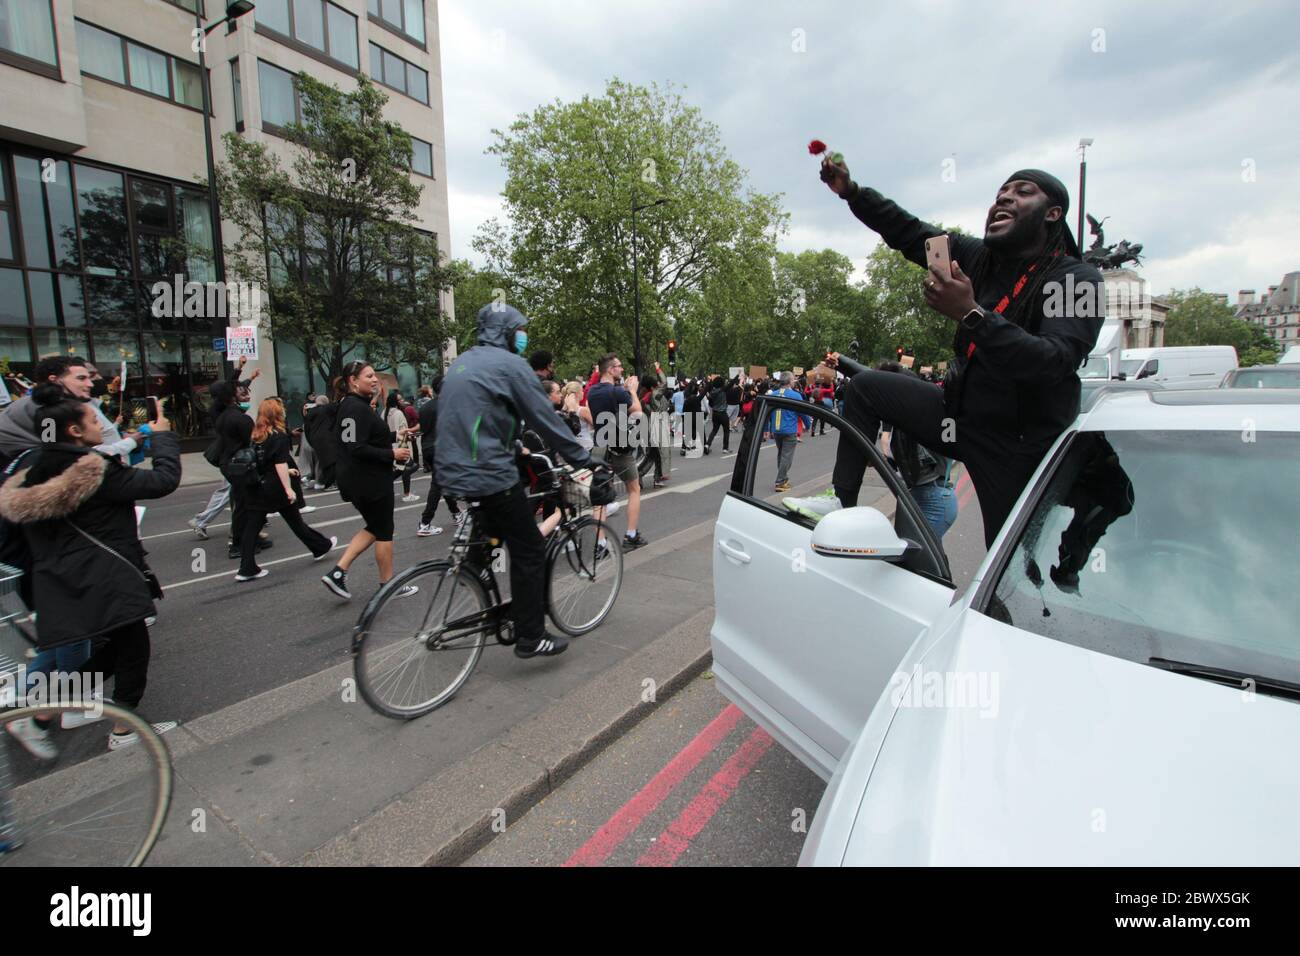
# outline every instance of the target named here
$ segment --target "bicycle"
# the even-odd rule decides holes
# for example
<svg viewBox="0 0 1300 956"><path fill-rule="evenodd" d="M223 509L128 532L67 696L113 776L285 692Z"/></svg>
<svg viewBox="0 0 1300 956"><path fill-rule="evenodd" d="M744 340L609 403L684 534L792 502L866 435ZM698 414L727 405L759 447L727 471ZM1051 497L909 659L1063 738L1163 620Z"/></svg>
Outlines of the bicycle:
<svg viewBox="0 0 1300 956"><path fill-rule="evenodd" d="M28 866L141 866L161 834L172 795L172 765L167 749L150 725L136 714L110 702L95 700L56 700L45 692L27 696L28 678L23 661L31 657L36 641L32 630L35 616L24 606L17 590L22 571L0 564L0 868ZM59 752L53 760L41 761L25 752L9 728L33 718L57 719ZM93 755L103 748L106 729L117 723L128 726L139 735L139 742L127 749Z"/></svg>
<svg viewBox="0 0 1300 956"><path fill-rule="evenodd" d="M480 535L479 502L473 500L453 540L449 557L421 562L393 577L370 599L353 631L354 674L363 698L375 711L394 719L412 719L429 713L449 701L468 680L491 636L497 646L513 646L515 638L509 616L510 601L502 599L496 578L500 539ZM545 565L546 612L557 628L574 637L591 632L606 619L618 597L623 575L623 556L618 534L600 521L583 514L590 500L583 474L568 468L556 468L546 455L531 456L543 467L537 473L552 483L546 490L527 496L533 501L550 498L561 513L560 523L547 539ZM398 596L406 585L416 583L420 589L415 596Z"/></svg>

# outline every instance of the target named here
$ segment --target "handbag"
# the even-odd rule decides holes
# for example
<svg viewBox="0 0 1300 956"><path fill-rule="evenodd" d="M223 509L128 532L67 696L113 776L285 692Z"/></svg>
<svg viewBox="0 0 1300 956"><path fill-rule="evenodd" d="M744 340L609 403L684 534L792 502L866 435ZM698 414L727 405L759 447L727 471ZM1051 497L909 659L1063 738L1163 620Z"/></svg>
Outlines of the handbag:
<svg viewBox="0 0 1300 956"><path fill-rule="evenodd" d="M65 519L74 530L100 548L104 550L126 564L144 580L153 600L160 600L165 596L160 583L152 570L146 565L142 569L114 549L87 532L74 522L69 519Z"/></svg>
<svg viewBox="0 0 1300 956"><path fill-rule="evenodd" d="M222 448L222 438L218 435L207 447L203 452L204 459L210 464L215 467L220 467L220 455Z"/></svg>

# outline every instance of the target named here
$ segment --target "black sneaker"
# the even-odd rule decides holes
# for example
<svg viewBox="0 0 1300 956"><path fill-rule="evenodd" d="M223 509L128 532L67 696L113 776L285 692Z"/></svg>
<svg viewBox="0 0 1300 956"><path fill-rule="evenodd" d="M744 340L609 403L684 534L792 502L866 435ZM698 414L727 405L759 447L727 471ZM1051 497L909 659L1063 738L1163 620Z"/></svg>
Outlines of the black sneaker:
<svg viewBox="0 0 1300 956"><path fill-rule="evenodd" d="M625 535L623 542L623 551L629 551L634 550L647 545L649 542L639 531L633 536Z"/></svg>
<svg viewBox="0 0 1300 956"><path fill-rule="evenodd" d="M526 659L538 656L551 657L562 653L570 646L567 637L552 635L544 631L539 639L532 641L525 641L521 640L515 645L514 652L515 656Z"/></svg>
<svg viewBox="0 0 1300 956"><path fill-rule="evenodd" d="M351 600L351 595L346 586L347 573L336 566L330 573L322 577L321 580L328 589L338 596L347 600Z"/></svg>
<svg viewBox="0 0 1300 956"><path fill-rule="evenodd" d="M259 552L269 549L273 546L273 542L268 538L259 537L256 547L256 551Z"/></svg>
<svg viewBox="0 0 1300 956"><path fill-rule="evenodd" d="M228 551L228 558L231 560L239 560L242 556L242 552L240 549L230 548Z"/></svg>

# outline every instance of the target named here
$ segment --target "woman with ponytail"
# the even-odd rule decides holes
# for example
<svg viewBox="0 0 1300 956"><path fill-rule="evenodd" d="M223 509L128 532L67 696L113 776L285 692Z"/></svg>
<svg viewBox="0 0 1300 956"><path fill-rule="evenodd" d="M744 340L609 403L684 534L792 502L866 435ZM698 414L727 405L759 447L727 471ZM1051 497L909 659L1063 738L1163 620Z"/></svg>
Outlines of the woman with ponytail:
<svg viewBox="0 0 1300 956"><path fill-rule="evenodd" d="M181 475L180 444L164 415L152 423L153 468L128 468L117 458L94 450L104 440L100 418L93 404L71 398L58 384L40 384L34 391L37 433L52 438L11 463L0 491L0 517L20 527L31 556L32 610L36 612L38 648L43 651L94 638L97 648L79 670L92 677L115 678L113 701L132 710L140 704L147 683L150 643L146 619L156 614L154 601L162 592L147 564L137 529L135 501L165 497L178 487ZM10 731L32 754L48 760L57 755L46 728L34 721L10 725ZM137 743L139 737L126 726L115 726L109 738L109 750ZM175 722L153 725L160 733L175 727Z"/></svg>

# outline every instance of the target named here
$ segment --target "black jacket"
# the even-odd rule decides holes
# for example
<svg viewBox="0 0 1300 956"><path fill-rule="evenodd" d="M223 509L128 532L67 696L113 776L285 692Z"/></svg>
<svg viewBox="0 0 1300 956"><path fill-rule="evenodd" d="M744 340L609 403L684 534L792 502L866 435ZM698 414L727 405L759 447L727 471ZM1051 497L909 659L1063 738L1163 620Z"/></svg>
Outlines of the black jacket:
<svg viewBox="0 0 1300 956"><path fill-rule="evenodd" d="M181 476L179 439L169 431L152 435L153 468L130 468L91 449L61 444L46 445L29 455L0 489L0 515L21 527L32 556L33 601L38 617L38 640L41 648L97 636L157 613L146 578L145 552L138 536L134 504L136 500L162 498L178 488Z"/></svg>
<svg viewBox="0 0 1300 956"><path fill-rule="evenodd" d="M336 434L338 441L337 481L341 497L347 501L371 501L391 495L394 477L393 463L395 459L392 445L397 440L383 419L366 401L350 393L339 404L336 419Z"/></svg>
<svg viewBox="0 0 1300 956"><path fill-rule="evenodd" d="M336 416L338 407L335 403L312 407L304 417L304 430L312 450L324 468L328 468L337 464L338 452L338 441L336 431Z"/></svg>
<svg viewBox="0 0 1300 956"><path fill-rule="evenodd" d="M432 471L436 446L437 410L438 399L434 396L418 408L417 412L420 431L421 449L425 470Z"/></svg>
<svg viewBox="0 0 1300 956"><path fill-rule="evenodd" d="M236 403L225 407L217 416L214 426L215 433L221 440L221 447L219 453L219 466L223 471L235 452L250 445L254 421Z"/></svg>
<svg viewBox="0 0 1300 956"><path fill-rule="evenodd" d="M973 334L958 327L953 339L954 354L944 386L948 410L957 421L1017 440L1043 445L1052 442L1078 415L1081 385L1076 371L1095 343L1103 322L1104 284L1099 270L1065 255L1047 270L1046 283L1058 283L1077 293L1090 283L1095 284L1095 307L1089 317L1048 315L1051 285L1045 287L1026 327L1021 327L992 312L1002 297L1009 294L1029 263L994 256L980 286L972 291L987 317ZM926 267L924 241L943 232L914 216L872 188L860 187L846 199L855 216L882 237L887 244L921 267ZM983 247L981 238L950 234L950 251L966 273ZM976 346L972 359L966 357L971 344Z"/></svg>

